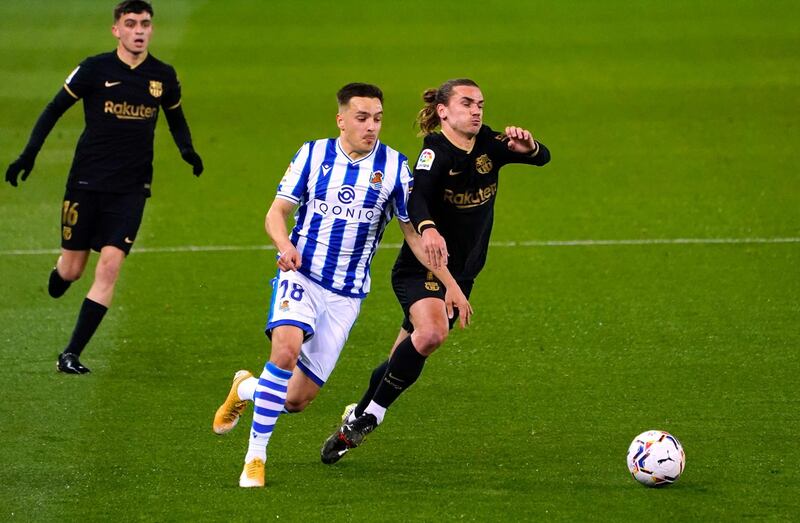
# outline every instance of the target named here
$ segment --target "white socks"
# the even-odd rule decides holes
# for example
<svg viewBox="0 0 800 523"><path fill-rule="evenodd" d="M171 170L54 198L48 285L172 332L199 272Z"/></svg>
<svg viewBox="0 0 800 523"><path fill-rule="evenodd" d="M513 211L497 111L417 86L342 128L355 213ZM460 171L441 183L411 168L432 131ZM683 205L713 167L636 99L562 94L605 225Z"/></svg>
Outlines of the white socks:
<svg viewBox="0 0 800 523"><path fill-rule="evenodd" d="M252 377L242 381L239 385L237 389L237 394L241 400L253 401L257 384L258 384L258 378Z"/></svg>
<svg viewBox="0 0 800 523"><path fill-rule="evenodd" d="M381 424L384 418L387 409L379 405L373 400L369 404L364 411L364 414L370 413L375 416L378 424ZM353 415L351 412L351 418Z"/></svg>

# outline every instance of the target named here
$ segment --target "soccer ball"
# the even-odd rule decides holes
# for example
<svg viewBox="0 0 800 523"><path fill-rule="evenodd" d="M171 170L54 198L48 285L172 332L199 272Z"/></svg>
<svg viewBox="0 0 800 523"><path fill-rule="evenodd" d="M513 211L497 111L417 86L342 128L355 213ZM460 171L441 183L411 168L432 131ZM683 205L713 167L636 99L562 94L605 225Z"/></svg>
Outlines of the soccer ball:
<svg viewBox="0 0 800 523"><path fill-rule="evenodd" d="M685 454L682 446L676 438L667 432L659 430L649 430L636 436L628 449L627 460L628 467L634 479L649 487L658 487L668 485L676 481L684 470L685 462Z"/></svg>

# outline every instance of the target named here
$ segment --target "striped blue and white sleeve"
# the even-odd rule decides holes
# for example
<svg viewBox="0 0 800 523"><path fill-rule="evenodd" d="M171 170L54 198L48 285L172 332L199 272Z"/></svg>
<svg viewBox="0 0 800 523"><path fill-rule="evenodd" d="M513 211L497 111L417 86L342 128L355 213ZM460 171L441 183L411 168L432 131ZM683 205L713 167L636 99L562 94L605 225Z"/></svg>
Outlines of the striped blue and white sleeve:
<svg viewBox="0 0 800 523"><path fill-rule="evenodd" d="M409 195L413 187L413 178L409 168L407 158L403 155L399 155L398 161L399 163L398 174L392 196L393 200L393 207L394 213L401 222L410 222L407 210L407 203Z"/></svg>
<svg viewBox="0 0 800 523"><path fill-rule="evenodd" d="M309 176L310 142L307 142L298 150L288 167L278 186L277 193L277 197L284 199L296 204L301 202L303 195L306 191Z"/></svg>

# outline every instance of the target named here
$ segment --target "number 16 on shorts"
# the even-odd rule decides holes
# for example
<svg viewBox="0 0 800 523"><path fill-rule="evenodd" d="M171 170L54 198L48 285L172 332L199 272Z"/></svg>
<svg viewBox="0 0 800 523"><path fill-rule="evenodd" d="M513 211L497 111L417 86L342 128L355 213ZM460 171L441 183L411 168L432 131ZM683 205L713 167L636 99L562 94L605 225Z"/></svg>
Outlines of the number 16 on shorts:
<svg viewBox="0 0 800 523"><path fill-rule="evenodd" d="M322 303L322 288L317 284L298 272L294 271L279 271L274 283L267 327L268 333L276 327L283 325L293 325L302 329L305 333L305 340L309 339L314 333L317 314L317 304Z"/></svg>

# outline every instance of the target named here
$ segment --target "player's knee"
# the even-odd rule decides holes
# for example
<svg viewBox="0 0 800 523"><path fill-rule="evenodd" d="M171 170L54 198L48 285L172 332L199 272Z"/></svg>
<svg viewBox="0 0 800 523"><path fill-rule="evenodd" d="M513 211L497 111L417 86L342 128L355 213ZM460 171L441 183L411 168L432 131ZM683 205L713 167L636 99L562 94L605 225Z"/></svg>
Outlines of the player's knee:
<svg viewBox="0 0 800 523"><path fill-rule="evenodd" d="M303 411L311 402L312 398L287 398L284 406L287 411L291 413L298 413Z"/></svg>
<svg viewBox="0 0 800 523"><path fill-rule="evenodd" d="M431 327L420 329L415 329L413 342L417 351L424 356L428 356L433 353L436 349L444 343L447 338L449 331L447 328Z"/></svg>
<svg viewBox="0 0 800 523"><path fill-rule="evenodd" d="M293 369L299 356L301 347L303 342L303 332L298 328L291 326L282 326L272 330L270 359L274 364L283 369Z"/></svg>
<svg viewBox="0 0 800 523"><path fill-rule="evenodd" d="M115 283L120 273L121 264L115 260L103 261L99 262L96 271L96 280L109 284Z"/></svg>
<svg viewBox="0 0 800 523"><path fill-rule="evenodd" d="M61 278L66 281L71 282L76 281L82 277L84 266L82 265L73 265L71 266L66 264L58 268L58 273Z"/></svg>

